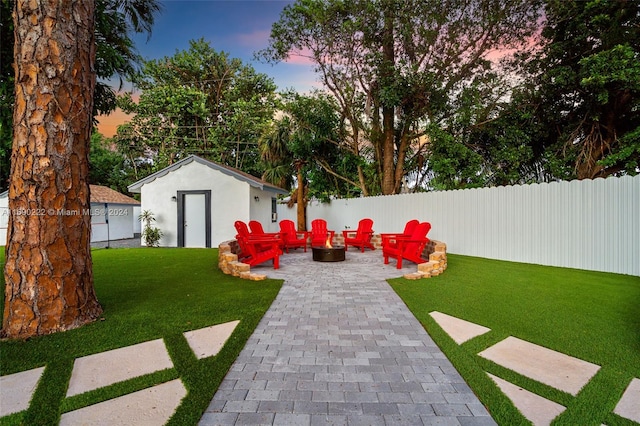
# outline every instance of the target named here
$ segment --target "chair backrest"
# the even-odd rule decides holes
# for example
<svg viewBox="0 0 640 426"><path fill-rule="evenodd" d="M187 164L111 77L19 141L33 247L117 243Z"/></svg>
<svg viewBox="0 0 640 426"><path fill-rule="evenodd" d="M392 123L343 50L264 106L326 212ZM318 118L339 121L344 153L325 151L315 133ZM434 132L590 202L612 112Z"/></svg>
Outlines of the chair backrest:
<svg viewBox="0 0 640 426"><path fill-rule="evenodd" d="M249 227L252 233L256 234L257 235L261 235L265 233L262 225L260 222L253 220L252 219L249 223Z"/></svg>
<svg viewBox="0 0 640 426"><path fill-rule="evenodd" d="M290 239L295 239L296 231L294 222L290 220L286 219L285 220L281 220L279 223L280 230L282 234L286 242Z"/></svg>
<svg viewBox="0 0 640 426"><path fill-rule="evenodd" d="M407 236L411 236L416 227L417 226L418 226L420 222L418 220L414 219L409 221L408 221L405 226L403 233L403 235Z"/></svg>
<svg viewBox="0 0 640 426"><path fill-rule="evenodd" d="M311 233L315 236L316 235L321 236L319 235L326 236L328 233L327 226L327 222L323 219L314 219L311 223L312 229Z"/></svg>
<svg viewBox="0 0 640 426"><path fill-rule="evenodd" d="M432 225L428 222L423 222L416 225L410 237L411 242L407 243L404 248L403 253L409 256L420 256L425 246L429 240L427 237L427 235Z"/></svg>
<svg viewBox="0 0 640 426"><path fill-rule="evenodd" d="M238 236L243 237L248 237L250 233L249 229L247 226L247 224L241 221L235 221L234 225L238 233Z"/></svg>
<svg viewBox="0 0 640 426"><path fill-rule="evenodd" d="M359 220L358 227L356 233L356 239L362 240L366 240L371 238L373 231L373 220L368 218Z"/></svg>

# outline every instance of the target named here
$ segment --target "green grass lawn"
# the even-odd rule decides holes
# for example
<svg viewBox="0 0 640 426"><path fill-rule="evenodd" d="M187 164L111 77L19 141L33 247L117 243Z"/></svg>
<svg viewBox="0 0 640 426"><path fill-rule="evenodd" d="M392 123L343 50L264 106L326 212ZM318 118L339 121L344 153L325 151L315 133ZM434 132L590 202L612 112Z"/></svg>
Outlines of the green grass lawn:
<svg viewBox="0 0 640 426"><path fill-rule="evenodd" d="M484 372L489 372L568 408L553 424L578 425L621 425L636 424L611 413L632 377L640 378L640 277L499 261L449 254L447 271L438 277L414 281L403 279L390 280L391 285L458 369L500 425L508 425L528 423ZM600 370L576 397L519 375L477 355L481 351L507 337L513 336L601 366ZM492 331L458 346L428 314L437 311L488 327Z"/></svg>
<svg viewBox="0 0 640 426"><path fill-rule="evenodd" d="M100 320L75 330L21 341L0 341L0 374L4 375L44 366L45 370L28 411L0 418L1 425L39 425L58 424L60 414L178 378L182 380L189 393L169 423L176 425L196 425L224 376L277 294L282 284L282 280L249 281L225 275L217 268L218 249L166 249L141 248L133 249L93 250L95 290L105 313ZM159 338L163 339L175 367L70 398L65 397L75 358ZM199 360L194 356L182 332L240 319L239 324L222 351L216 356ZM4 266L4 250L0 251L0 263ZM4 277L0 282L4 289ZM0 299L4 303L4 293Z"/></svg>
<svg viewBox="0 0 640 426"><path fill-rule="evenodd" d="M390 280L391 284L451 360L501 426L528 423L485 373L489 372L567 407L555 423L571 425L627 425L632 423L611 413L630 379L640 376L640 277L636 277L449 255L449 267L444 274L434 278L414 281L402 279ZM0 374L4 375L42 366L47 367L34 396L31 410L0 419L0 425L35 424L57 424L60 414L180 377L190 392L172 419L171 424L188 425L197 423L224 376L281 287L281 280L247 281L225 275L217 270L217 249L141 249L93 250L96 293L105 311L102 320L73 331L21 341L0 341ZM479 352L510 335L603 366L586 387L575 397L517 374L478 356ZM175 367L70 398L65 395L75 358L163 337ZM183 332L238 319L242 321L223 350L215 357L197 360L183 336ZM458 346L427 314L438 311L491 328L490 332ZM1 250L0 261L4 264L4 254Z"/></svg>

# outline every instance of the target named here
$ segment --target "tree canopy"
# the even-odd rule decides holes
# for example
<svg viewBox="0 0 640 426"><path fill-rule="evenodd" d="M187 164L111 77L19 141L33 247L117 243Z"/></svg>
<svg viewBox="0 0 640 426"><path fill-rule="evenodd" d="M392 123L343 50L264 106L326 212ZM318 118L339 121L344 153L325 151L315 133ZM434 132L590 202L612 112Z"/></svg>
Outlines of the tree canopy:
<svg viewBox="0 0 640 426"><path fill-rule="evenodd" d="M119 127L116 139L119 146L133 149L149 158L157 170L189 154L196 154L258 176L262 174L257 141L273 117L276 106L276 88L271 78L256 71L250 66L224 52L217 52L204 39L190 41L189 50L176 52L175 56L144 62L140 72L133 80L140 93L137 102L129 93L119 99L119 106L126 112L134 114L130 122Z"/></svg>
<svg viewBox="0 0 640 426"><path fill-rule="evenodd" d="M540 142L555 175L561 178L593 178L626 173L637 174L640 170L640 6L637 1L614 0L610 1L570 1L548 0L546 6L546 22L542 34L547 42L543 54L536 63L538 72L538 86L530 98L531 103L539 102L538 117L543 126L552 130Z"/></svg>
<svg viewBox="0 0 640 426"><path fill-rule="evenodd" d="M496 73L497 62L490 56L499 50L527 48L526 42L536 28L540 8L538 2L515 0L434 1L412 0L402 2L387 0L378 1L364 0L300 0L284 9L279 21L273 24L269 48L260 55L270 61L281 61L292 55L304 55L313 61L323 83L337 101L341 118L348 132L342 142L346 149L375 167L374 180L367 179L360 163L358 173L359 185L367 196L370 186L385 194L398 193L409 171L425 164L432 139L443 131L450 132L459 114L459 107L471 90L484 94L475 100L483 106L489 106L508 94L509 80ZM485 113L486 108L476 108L479 113ZM479 114L472 121L485 118Z"/></svg>

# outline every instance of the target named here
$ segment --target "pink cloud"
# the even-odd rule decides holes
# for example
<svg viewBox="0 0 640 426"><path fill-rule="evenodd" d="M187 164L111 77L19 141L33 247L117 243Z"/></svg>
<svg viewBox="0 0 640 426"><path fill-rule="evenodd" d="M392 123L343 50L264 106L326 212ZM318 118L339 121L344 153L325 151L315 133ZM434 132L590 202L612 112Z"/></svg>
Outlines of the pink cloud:
<svg viewBox="0 0 640 426"><path fill-rule="evenodd" d="M288 58L284 61L288 64L295 65L303 65L307 66L311 65L315 65L312 52L308 49L304 49L302 50L293 50L289 52Z"/></svg>
<svg viewBox="0 0 640 426"><path fill-rule="evenodd" d="M265 46L267 41L270 36L270 30L263 30L259 31L255 31L250 33L243 33L237 34L233 37L240 45L245 46L251 47L258 48Z"/></svg>

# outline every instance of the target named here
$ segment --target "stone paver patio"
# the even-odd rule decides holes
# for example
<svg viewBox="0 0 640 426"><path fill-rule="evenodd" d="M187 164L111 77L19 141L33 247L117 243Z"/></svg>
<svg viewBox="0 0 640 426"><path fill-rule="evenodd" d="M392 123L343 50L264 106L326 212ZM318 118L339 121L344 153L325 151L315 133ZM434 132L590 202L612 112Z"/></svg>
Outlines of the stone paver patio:
<svg viewBox="0 0 640 426"><path fill-rule="evenodd" d="M285 282L278 296L254 332L223 382L201 420L199 425L231 424L242 425L269 424L358 424L367 425L402 424L466 424L484 425L496 424L463 379L385 280L416 269L409 261L403 270L397 270L394 265L383 265L380 251L361 253L354 250L348 252L344 262L310 262L310 254L299 252L281 256L281 269L275 270L268 264L251 269L257 273L265 273L271 278L284 278Z"/></svg>

